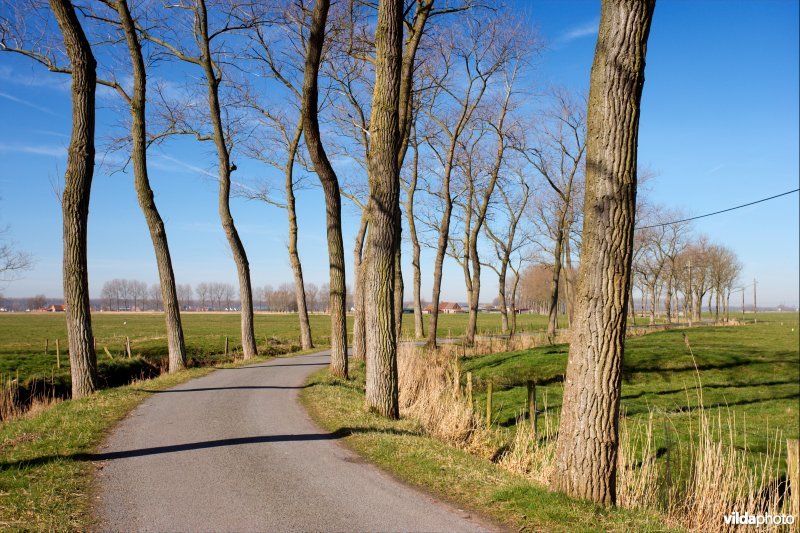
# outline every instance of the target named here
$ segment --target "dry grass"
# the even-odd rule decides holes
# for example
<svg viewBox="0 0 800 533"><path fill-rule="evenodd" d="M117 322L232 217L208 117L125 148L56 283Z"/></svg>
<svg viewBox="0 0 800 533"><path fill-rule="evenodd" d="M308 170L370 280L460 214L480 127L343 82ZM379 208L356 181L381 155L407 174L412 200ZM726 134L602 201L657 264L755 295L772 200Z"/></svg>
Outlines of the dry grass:
<svg viewBox="0 0 800 533"><path fill-rule="evenodd" d="M739 526L725 524L723 516L732 512L756 514L788 514L788 498L784 498L783 472L778 470L783 451L781 434L776 431L773 443L756 467L748 462L749 449L734 444L736 421L734 412L728 411L728 418L710 416L703 408L702 387L698 372L695 402L687 401L692 420L690 439L676 439L664 448L658 450L654 436L655 409L645 423L634 423L621 416L617 487L619 504L625 507L659 510L670 526L695 531L731 531ZM436 352L406 344L398 352L401 414L418 422L428 434L481 457L491 457L501 467L547 486L553 466L557 428L545 404L536 435L528 423L518 423L515 430L488 428L481 412L477 414L463 390L458 356L471 355L463 346L444 345ZM664 434L675 431L667 414L657 413L665 421ZM472 349L478 354L488 348L481 340ZM779 527L764 525L760 531L777 531ZM525 336L508 342L526 342Z"/></svg>

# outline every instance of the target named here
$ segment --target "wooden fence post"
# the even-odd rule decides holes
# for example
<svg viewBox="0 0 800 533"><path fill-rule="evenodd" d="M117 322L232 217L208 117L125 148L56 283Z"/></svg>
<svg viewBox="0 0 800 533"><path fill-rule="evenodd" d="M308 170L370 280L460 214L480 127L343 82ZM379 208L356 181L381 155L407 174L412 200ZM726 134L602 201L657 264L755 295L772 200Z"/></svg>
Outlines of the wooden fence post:
<svg viewBox="0 0 800 533"><path fill-rule="evenodd" d="M56 352L57 364L57 368L61 369L60 358L60 349L59 340L60 339L56 338Z"/></svg>
<svg viewBox="0 0 800 533"><path fill-rule="evenodd" d="M131 351L130 341L129 336L126 336L126 349L127 357L129 360L132 356Z"/></svg>
<svg viewBox="0 0 800 533"><path fill-rule="evenodd" d="M487 385L487 394L486 415L486 419L487 427L491 427L492 417L492 404L493 388L492 383L490 380Z"/></svg>
<svg viewBox="0 0 800 533"><path fill-rule="evenodd" d="M110 352L106 346L103 347L103 348L106 354L109 358L109 359L113 360L113 356Z"/></svg>
<svg viewBox="0 0 800 533"><path fill-rule="evenodd" d="M533 436L535 439L537 435L537 415L538 417L536 402L536 384L530 380L527 383L529 418L530 424Z"/></svg>
<svg viewBox="0 0 800 533"><path fill-rule="evenodd" d="M454 385L455 383L454 392L454 397L458 399L461 395L461 380L460 382L461 374L461 364L460 360L456 357L454 364Z"/></svg>
<svg viewBox="0 0 800 533"><path fill-rule="evenodd" d="M226 356L227 358L229 347L229 341L227 336L225 337L224 352L224 356Z"/></svg>
<svg viewBox="0 0 800 533"><path fill-rule="evenodd" d="M791 500L790 507L790 512L796 519L800 518L800 440L796 439L787 439L787 475L789 483L789 487Z"/></svg>
<svg viewBox="0 0 800 533"><path fill-rule="evenodd" d="M466 377L466 393L467 399L471 408L472 408L473 404L473 387L472 372L467 372Z"/></svg>
<svg viewBox="0 0 800 533"><path fill-rule="evenodd" d="M48 355L49 349L49 339L46 339L45 342L45 355Z"/></svg>

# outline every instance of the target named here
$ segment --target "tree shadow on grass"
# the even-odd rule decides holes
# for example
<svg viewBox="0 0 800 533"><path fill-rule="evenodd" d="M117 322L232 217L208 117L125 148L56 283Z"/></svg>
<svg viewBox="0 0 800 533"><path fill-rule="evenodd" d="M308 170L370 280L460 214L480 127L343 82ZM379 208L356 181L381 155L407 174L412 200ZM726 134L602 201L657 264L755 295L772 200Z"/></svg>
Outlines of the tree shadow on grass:
<svg viewBox="0 0 800 533"><path fill-rule="evenodd" d="M767 386L776 386L783 385L800 384L797 379L778 381L780 380L761 382L739 383L703 384L701 389L736 389ZM676 388L672 389L655 391L651 390L644 390L628 395L624 394L620 397L624 400L628 400L637 399L646 396L656 396L677 394L686 392L687 388ZM693 390L691 387L688 390Z"/></svg>

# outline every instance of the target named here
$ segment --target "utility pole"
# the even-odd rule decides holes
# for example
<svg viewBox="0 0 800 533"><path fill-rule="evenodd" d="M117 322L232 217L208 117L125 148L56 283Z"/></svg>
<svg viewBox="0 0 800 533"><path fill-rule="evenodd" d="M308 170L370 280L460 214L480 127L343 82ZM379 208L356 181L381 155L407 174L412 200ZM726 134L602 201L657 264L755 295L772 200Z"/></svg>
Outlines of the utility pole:
<svg viewBox="0 0 800 533"><path fill-rule="evenodd" d="M754 323L757 323L757 293L756 288L757 282L755 278L754 279L753 287L754 305Z"/></svg>
<svg viewBox="0 0 800 533"><path fill-rule="evenodd" d="M742 315L742 323L744 323L745 317L745 289L743 286L741 290L742 298L742 307L741 311Z"/></svg>

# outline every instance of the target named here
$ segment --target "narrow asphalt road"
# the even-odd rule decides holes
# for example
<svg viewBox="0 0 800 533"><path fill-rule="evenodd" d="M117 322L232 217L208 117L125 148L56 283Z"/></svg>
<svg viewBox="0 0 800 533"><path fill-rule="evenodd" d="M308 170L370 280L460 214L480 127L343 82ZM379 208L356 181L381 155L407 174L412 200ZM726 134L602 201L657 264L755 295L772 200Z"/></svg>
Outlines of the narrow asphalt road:
<svg viewBox="0 0 800 533"><path fill-rule="evenodd" d="M362 460L337 442L337 436L318 429L298 402L298 393L308 375L328 363L325 353L276 360L239 369L224 369L156 394L144 402L116 427L99 453L103 466L97 473L97 509L101 530L136 531L467 531L495 529L495 527L409 487Z"/></svg>

